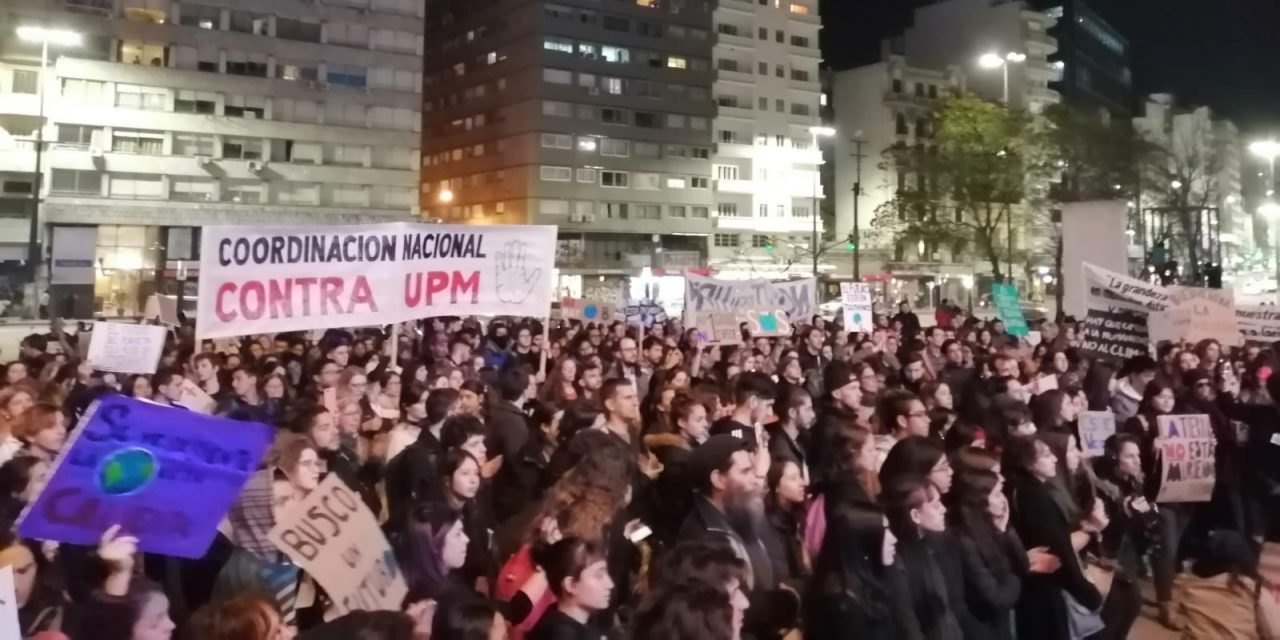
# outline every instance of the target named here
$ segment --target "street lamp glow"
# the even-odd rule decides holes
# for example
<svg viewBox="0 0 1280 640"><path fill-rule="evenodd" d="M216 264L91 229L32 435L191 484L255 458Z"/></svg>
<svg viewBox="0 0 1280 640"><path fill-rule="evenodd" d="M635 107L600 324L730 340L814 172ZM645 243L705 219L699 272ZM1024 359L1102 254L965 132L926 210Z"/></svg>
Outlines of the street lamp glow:
<svg viewBox="0 0 1280 640"><path fill-rule="evenodd" d="M1178 190L1183 187L1183 183L1180 181L1175 179L1169 184L1173 189Z"/></svg>
<svg viewBox="0 0 1280 640"><path fill-rule="evenodd" d="M1268 219L1273 220L1280 216L1280 205L1273 201L1268 201L1259 206L1258 213Z"/></svg>
<svg viewBox="0 0 1280 640"><path fill-rule="evenodd" d="M1025 61L1027 57L1025 53L1017 52L1010 52L1005 55L1005 60L1009 62L1020 63Z"/></svg>
<svg viewBox="0 0 1280 640"><path fill-rule="evenodd" d="M995 53L985 53L977 60L980 67L987 69L995 69L1005 65L1005 59Z"/></svg>
<svg viewBox="0 0 1280 640"><path fill-rule="evenodd" d="M79 46L83 40L78 32L60 29L52 29L36 26L21 26L16 29L16 34L19 39L30 42L41 43L63 46Z"/></svg>
<svg viewBox="0 0 1280 640"><path fill-rule="evenodd" d="M1280 143L1275 140L1259 140L1249 144L1248 149L1250 153L1262 159L1271 161L1280 156Z"/></svg>
<svg viewBox="0 0 1280 640"><path fill-rule="evenodd" d="M448 188L446 188L439 193L438 198L439 202L446 204L452 202L454 198L454 194L452 190Z"/></svg>
<svg viewBox="0 0 1280 640"><path fill-rule="evenodd" d="M811 126L809 131L812 135L822 137L831 137L835 135L836 131L834 128L825 126Z"/></svg>

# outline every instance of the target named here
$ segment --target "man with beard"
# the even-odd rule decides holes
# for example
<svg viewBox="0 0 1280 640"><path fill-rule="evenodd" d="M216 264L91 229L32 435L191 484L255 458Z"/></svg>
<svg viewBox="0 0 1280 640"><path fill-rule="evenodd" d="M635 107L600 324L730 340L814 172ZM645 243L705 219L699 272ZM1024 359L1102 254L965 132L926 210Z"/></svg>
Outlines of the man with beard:
<svg viewBox="0 0 1280 640"><path fill-rule="evenodd" d="M618 343L617 359L612 367L608 371L608 378L623 378L630 381L635 387L641 401L648 392L653 371L641 362L639 348L636 340L630 337L624 337ZM594 344L597 340L589 337L589 341ZM599 329L594 329L598 335Z"/></svg>
<svg viewBox="0 0 1280 640"><path fill-rule="evenodd" d="M747 565L743 588L750 602L743 635L759 638L778 637L783 630L796 627L800 602L794 591L784 589L774 578L770 557L758 534L763 524L763 484L756 474L746 441L730 435L715 435L695 449L690 462L690 472L696 493L693 510L685 520L678 537L680 542L702 542L728 548Z"/></svg>

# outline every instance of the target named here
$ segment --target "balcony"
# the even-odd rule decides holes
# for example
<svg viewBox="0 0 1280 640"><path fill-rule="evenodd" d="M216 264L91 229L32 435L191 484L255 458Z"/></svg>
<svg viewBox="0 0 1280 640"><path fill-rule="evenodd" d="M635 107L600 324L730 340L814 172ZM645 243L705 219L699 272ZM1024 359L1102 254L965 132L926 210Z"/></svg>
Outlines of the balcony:
<svg viewBox="0 0 1280 640"><path fill-rule="evenodd" d="M756 82L755 76L745 67L740 66L732 68L717 68L716 72L717 74L716 79L720 81L744 84L754 87Z"/></svg>
<svg viewBox="0 0 1280 640"><path fill-rule="evenodd" d="M749 28L737 27L734 25L721 25L721 27L735 27L727 31L718 30L716 34L716 43L728 46L747 48L754 48L755 44L754 39L750 37Z"/></svg>
<svg viewBox="0 0 1280 640"><path fill-rule="evenodd" d="M717 117L740 119L753 121L755 117L754 111L746 105L730 101L720 101L717 106Z"/></svg>
<svg viewBox="0 0 1280 640"><path fill-rule="evenodd" d="M756 12L756 4L751 0L724 0L716 4L716 10L722 10L754 16Z"/></svg>

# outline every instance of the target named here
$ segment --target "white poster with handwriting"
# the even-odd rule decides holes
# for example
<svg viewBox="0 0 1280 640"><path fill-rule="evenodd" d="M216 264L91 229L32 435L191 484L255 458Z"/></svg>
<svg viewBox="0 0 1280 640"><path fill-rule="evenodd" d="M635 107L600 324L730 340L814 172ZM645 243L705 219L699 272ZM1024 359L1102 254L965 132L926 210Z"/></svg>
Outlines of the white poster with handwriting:
<svg viewBox="0 0 1280 640"><path fill-rule="evenodd" d="M99 322L95 322L86 361L95 369L117 373L138 374L150 374L155 372L163 351L167 334L166 326Z"/></svg>

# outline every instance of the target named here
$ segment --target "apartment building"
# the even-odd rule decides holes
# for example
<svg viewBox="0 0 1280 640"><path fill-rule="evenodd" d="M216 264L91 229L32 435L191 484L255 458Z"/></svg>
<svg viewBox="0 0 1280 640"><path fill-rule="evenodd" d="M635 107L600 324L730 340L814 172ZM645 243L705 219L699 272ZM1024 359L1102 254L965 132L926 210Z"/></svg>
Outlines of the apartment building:
<svg viewBox="0 0 1280 640"><path fill-rule="evenodd" d="M75 314L137 314L151 291L183 288L193 298L201 226L215 224L318 224L409 219L415 214L424 4L419 0L198 0L9 0L0 11L0 253L6 261L24 257L32 209L37 136L43 139L38 233L48 255L54 308L75 302ZM13 36L32 27L73 33L77 42L50 42L42 74L41 43Z"/></svg>
<svg viewBox="0 0 1280 640"><path fill-rule="evenodd" d="M914 187L918 177L897 169L885 157L885 152L898 143L910 147L931 144L930 131L931 114L943 98L965 92L967 78L959 65L936 70L912 66L902 55L888 55L884 61L832 73L830 83L834 128L847 134L836 137L834 148L835 225L837 229L854 229L855 198L859 232L860 274L886 273L892 263L939 262L932 257L939 249L906 242L889 234L879 233L872 224L879 210L894 200L899 190ZM970 264L948 268L957 274L973 272ZM946 263L957 262L947 249ZM855 181L861 184L860 195L855 196Z"/></svg>
<svg viewBox="0 0 1280 640"><path fill-rule="evenodd" d="M818 170L824 159L813 129L822 125L820 118L821 85L818 40L821 24L816 0L720 0L713 14L717 36L714 48L716 71L713 89L718 110L715 122L715 222L708 264L728 277L777 278L812 274L811 245L816 234L818 252L824 247L825 226L819 214L823 193ZM819 269L830 274L834 269L829 260L820 255Z"/></svg>
<svg viewBox="0 0 1280 640"><path fill-rule="evenodd" d="M763 256L765 236L797 227L792 192L809 198L814 187L774 193L760 184L782 184L795 164L816 166L817 154L805 148L818 106L816 4L747 0L500 0L486 4L457 0L427 0L427 30L435 35L428 44L424 74L421 205L424 214L447 222L553 224L559 226L560 293L608 298L682 297L681 271L725 262L752 245ZM783 153L788 162L775 166L755 159L771 150ZM769 204L768 216L756 216L761 204Z"/></svg>

